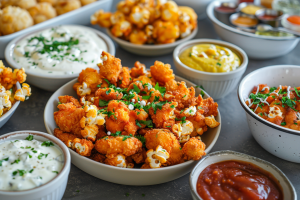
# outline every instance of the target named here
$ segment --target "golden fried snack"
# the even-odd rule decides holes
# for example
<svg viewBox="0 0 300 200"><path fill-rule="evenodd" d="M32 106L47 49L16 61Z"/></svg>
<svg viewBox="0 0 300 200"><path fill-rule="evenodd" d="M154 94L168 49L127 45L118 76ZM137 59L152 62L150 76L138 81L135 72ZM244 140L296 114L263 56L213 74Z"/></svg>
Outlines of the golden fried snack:
<svg viewBox="0 0 300 200"><path fill-rule="evenodd" d="M106 158L104 162L109 165L118 167L125 168L127 167L125 156L121 154L117 154L119 155L114 156L116 155L112 156L108 156L108 158Z"/></svg>
<svg viewBox="0 0 300 200"><path fill-rule="evenodd" d="M174 144L173 144L169 159L168 159L166 163L162 165L164 165L169 166L179 164L184 162L183 156L183 152L181 148L181 146L178 140L174 140ZM174 137L175 139L175 136Z"/></svg>
<svg viewBox="0 0 300 200"><path fill-rule="evenodd" d="M17 2L13 5L19 7L23 9L28 9L36 5L37 3L37 1L35 0L18 0L14 1Z"/></svg>
<svg viewBox="0 0 300 200"><path fill-rule="evenodd" d="M213 115L211 116L205 117L205 124L211 128L214 128L220 125L220 123L216 121Z"/></svg>
<svg viewBox="0 0 300 200"><path fill-rule="evenodd" d="M121 154L126 156L130 156L142 150L142 143L138 139L134 137L130 137L124 140L124 137L128 137L126 136L119 136L115 137L110 136L106 137L96 141L95 145L95 149L100 153L106 155L114 155Z"/></svg>
<svg viewBox="0 0 300 200"><path fill-rule="evenodd" d="M140 76L146 75L146 73L147 73L145 64L143 64L138 61L136 61L133 68L131 68L130 73L131 77L136 78L138 78Z"/></svg>
<svg viewBox="0 0 300 200"><path fill-rule="evenodd" d="M93 149L90 157L89 158L97 162L104 163L105 158L106 159L105 155L103 155L99 153L94 149Z"/></svg>
<svg viewBox="0 0 300 200"><path fill-rule="evenodd" d="M147 35L146 34L143 30L139 30L135 29L136 30L133 30L129 36L129 41L134 44L138 44L141 45L146 43L148 39Z"/></svg>
<svg viewBox="0 0 300 200"><path fill-rule="evenodd" d="M213 115L213 116L217 116L218 112L218 104L215 102L214 101L211 97L208 98L203 100L200 106L201 106L204 111L204 114L203 114L205 117Z"/></svg>
<svg viewBox="0 0 300 200"><path fill-rule="evenodd" d="M119 102L114 100L112 101L110 101L107 108L107 111L112 113L110 117L106 117L106 129L112 133L116 133L118 131L122 131L124 130L124 126L129 122L129 113L130 113L128 108L123 102Z"/></svg>
<svg viewBox="0 0 300 200"><path fill-rule="evenodd" d="M114 25L122 21L126 20L125 16L122 12L118 11L117 11L111 15L110 20L111 24Z"/></svg>
<svg viewBox="0 0 300 200"><path fill-rule="evenodd" d="M135 5L136 1L134 0L123 0L125 1L120 1L117 5L117 10L125 14L126 15L130 14L130 12L133 6Z"/></svg>
<svg viewBox="0 0 300 200"><path fill-rule="evenodd" d="M165 22L158 20L153 25L153 38L156 39L157 43L160 44L166 44L175 42L176 39L179 38L180 34L179 27L171 22Z"/></svg>
<svg viewBox="0 0 300 200"><path fill-rule="evenodd" d="M10 110L11 106L12 106L12 102L10 100L10 96L12 95L10 91L5 89L5 87L3 87L0 83L0 95L2 99L2 101L0 101L0 116L2 116L6 111Z"/></svg>
<svg viewBox="0 0 300 200"><path fill-rule="evenodd" d="M33 25L33 20L28 11L21 8L12 6L7 6L9 7L5 7L0 13L0 32L4 35L12 34L13 33L24 29L29 27Z"/></svg>
<svg viewBox="0 0 300 200"><path fill-rule="evenodd" d="M130 34L132 30L132 25L127 20L124 20L120 21L114 24L112 28L111 29L111 33L116 37L128 37Z"/></svg>
<svg viewBox="0 0 300 200"><path fill-rule="evenodd" d="M161 166L161 164L166 163L168 158L169 158L169 153L159 145L155 150L151 149L146 152L147 157L145 161L145 162L150 164L148 165L152 168L160 168Z"/></svg>
<svg viewBox="0 0 300 200"><path fill-rule="evenodd" d="M56 11L52 6L52 5L46 2L42 3L39 3L32 7L28 9L28 11L32 17L34 21L35 24L37 24L45 21L55 17L57 16Z"/></svg>
<svg viewBox="0 0 300 200"><path fill-rule="evenodd" d="M91 154L92 149L93 151L94 146L92 142L88 140L84 139L75 138L73 141L73 143L72 148L79 154L83 156L89 157Z"/></svg>
<svg viewBox="0 0 300 200"><path fill-rule="evenodd" d="M17 82L22 83L26 81L27 74L26 76L25 72L25 69L23 68L19 69L15 69L13 72L12 69L4 66L2 61L0 59L0 84L6 88L8 90L12 88ZM1 26L0 28L1 30Z"/></svg>
<svg viewBox="0 0 300 200"><path fill-rule="evenodd" d="M181 39L182 38L184 38L191 34L192 30L194 30L197 26L197 15L193 9L189 7L181 7L180 5L179 10L180 12L178 24L180 32Z"/></svg>
<svg viewBox="0 0 300 200"><path fill-rule="evenodd" d="M177 5L174 1L168 1L162 5L161 10L161 19L165 21L173 21L173 22L177 21L177 20L179 16L179 9Z"/></svg>
<svg viewBox="0 0 300 200"><path fill-rule="evenodd" d="M171 129L171 128L175 123L175 116L174 112L175 108L177 105L175 102L170 104L168 103L164 104L162 107L162 109L157 109L155 112L153 108L152 107L149 111L150 116L151 114L151 119L153 120L153 124L154 122L156 128L160 128Z"/></svg>
<svg viewBox="0 0 300 200"><path fill-rule="evenodd" d="M121 72L118 78L118 87L125 88L127 88L131 82L132 79L130 75L130 69L129 71L128 67L123 67Z"/></svg>
<svg viewBox="0 0 300 200"><path fill-rule="evenodd" d="M144 137L145 137L146 141L146 148L149 149L156 149L156 147L160 145L164 149L171 153L173 146L176 140L175 136L167 129L151 129L147 131Z"/></svg>
<svg viewBox="0 0 300 200"><path fill-rule="evenodd" d="M140 6L134 6L131 11L130 15L129 16L129 20L132 24L136 25L140 29L147 25L149 22L150 17L150 13L148 9Z"/></svg>
<svg viewBox="0 0 300 200"><path fill-rule="evenodd" d="M67 147L71 148L73 144L73 140L77 137L73 134L64 132L57 128L55 129L54 130L54 136L55 136L63 142Z"/></svg>
<svg viewBox="0 0 300 200"><path fill-rule="evenodd" d="M1 0L0 3L0 8L2 9L9 6L14 6L14 5L16 1L17 0Z"/></svg>
<svg viewBox="0 0 300 200"><path fill-rule="evenodd" d="M15 93L14 98L16 100L21 101L25 101L26 97L32 96L31 95L31 89L29 85L25 83L23 83L22 86L22 88L17 90Z"/></svg>
<svg viewBox="0 0 300 200"><path fill-rule="evenodd" d="M111 88L99 88L95 93L95 97L98 97L99 99L107 101L112 100L120 100L123 96L123 94L118 92Z"/></svg>
<svg viewBox="0 0 300 200"><path fill-rule="evenodd" d="M111 20L110 19L112 15L112 13L108 12L105 13L103 10L100 10L96 12L91 16L91 24L94 24L92 25L98 24L99 26L107 28L112 26Z"/></svg>
<svg viewBox="0 0 300 200"><path fill-rule="evenodd" d="M53 6L55 6L57 2L57 0L36 0L40 3L45 2L49 3Z"/></svg>
<svg viewBox="0 0 300 200"><path fill-rule="evenodd" d="M74 103L72 104L78 108L81 108L82 107L80 103L79 104L78 100L71 96L66 95L64 96L59 96L58 98L60 103L64 104L67 103Z"/></svg>
<svg viewBox="0 0 300 200"><path fill-rule="evenodd" d="M98 0L80 0L82 6L84 6L95 2Z"/></svg>
<svg viewBox="0 0 300 200"><path fill-rule="evenodd" d="M91 92L95 92L98 88L97 86L102 83L102 79L99 77L101 77L99 73L95 69L91 68L87 68L83 70L82 71L79 75L78 80L78 82L81 84L86 83L88 88L92 89L91 90Z"/></svg>
<svg viewBox="0 0 300 200"><path fill-rule="evenodd" d="M77 9L81 7L81 4L79 0L57 0L57 2L55 8L58 15L62 15L63 14Z"/></svg>
<svg viewBox="0 0 300 200"><path fill-rule="evenodd" d="M108 53L103 51L101 55L102 60L103 58L103 63L99 63L98 66L100 70L100 76L103 78L107 79L110 83L115 84L117 83L118 79L118 77L122 71L121 59L116 58Z"/></svg>
<svg viewBox="0 0 300 200"><path fill-rule="evenodd" d="M73 103L68 103L64 104L60 104L57 106L59 110L59 111L54 112L54 117L55 121L58 126L63 132L67 132L72 133L77 137L82 138L81 133L81 127L79 121L80 123L81 118L85 116L85 112L83 108L76 108Z"/></svg>
<svg viewBox="0 0 300 200"><path fill-rule="evenodd" d="M134 160L134 161L137 165L138 164L144 163L147 157L146 150L145 148L142 148L142 151L135 154L130 157Z"/></svg>
<svg viewBox="0 0 300 200"><path fill-rule="evenodd" d="M206 145L200 140L194 137L193 137L186 143L184 145L182 149L182 150L184 154L184 159L187 160L199 160L204 156L206 155L205 150Z"/></svg>
<svg viewBox="0 0 300 200"><path fill-rule="evenodd" d="M159 61L155 61L154 65L150 67L150 71L153 78L163 85L167 82L175 79L175 75L174 77L173 71L170 64L165 64Z"/></svg>

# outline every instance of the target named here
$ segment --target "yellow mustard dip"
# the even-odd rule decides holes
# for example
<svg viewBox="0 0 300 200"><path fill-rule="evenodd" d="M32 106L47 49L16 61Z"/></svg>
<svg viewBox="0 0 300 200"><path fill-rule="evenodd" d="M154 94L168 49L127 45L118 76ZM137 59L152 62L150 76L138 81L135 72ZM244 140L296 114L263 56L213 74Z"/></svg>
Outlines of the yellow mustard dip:
<svg viewBox="0 0 300 200"><path fill-rule="evenodd" d="M208 44L199 44L187 49L182 53L180 54L179 58L181 62L191 68L201 71L218 73L219 72L228 72L232 71L236 69L240 66L241 62L240 58L228 48L216 45Z"/></svg>

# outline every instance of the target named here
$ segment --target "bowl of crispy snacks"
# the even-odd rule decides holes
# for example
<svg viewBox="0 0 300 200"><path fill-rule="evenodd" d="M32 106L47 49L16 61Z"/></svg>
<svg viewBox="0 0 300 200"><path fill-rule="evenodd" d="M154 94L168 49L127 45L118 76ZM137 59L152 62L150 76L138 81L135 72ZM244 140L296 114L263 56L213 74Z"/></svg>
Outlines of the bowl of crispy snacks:
<svg viewBox="0 0 300 200"><path fill-rule="evenodd" d="M64 85L52 95L45 108L44 115L44 121L48 133L56 136L69 147L73 164L89 174L104 180L120 184L131 185L152 185L167 182L178 178L188 173L201 158L212 149L220 133L221 125L221 118L217 105L209 95L192 83L174 75L170 65L157 61L151 66L148 72L146 66L137 61L132 69L122 66L120 60L104 51L101 56L105 62L98 64L100 72L91 68L87 68L80 73L78 78Z"/></svg>
<svg viewBox="0 0 300 200"><path fill-rule="evenodd" d="M140 55L153 56L165 54L172 52L176 46L185 41L192 39L197 33L197 15L192 8L184 6L179 6L173 1L157 1L153 3L155 1L145 1L139 0L134 2L128 1L122 1L118 3L116 13L106 12L100 10L94 13L91 17L91 24L97 24L102 27L107 28L107 32L110 37L123 48L132 53Z"/></svg>
<svg viewBox="0 0 300 200"><path fill-rule="evenodd" d="M31 93L31 89L29 85L25 83L26 79L25 69L15 69L13 72L11 68L6 68L3 64L3 63L0 59L0 128L8 121L13 114L17 108L20 102L20 101L24 101L30 97ZM21 83L23 83L21 88L20 82Z"/></svg>

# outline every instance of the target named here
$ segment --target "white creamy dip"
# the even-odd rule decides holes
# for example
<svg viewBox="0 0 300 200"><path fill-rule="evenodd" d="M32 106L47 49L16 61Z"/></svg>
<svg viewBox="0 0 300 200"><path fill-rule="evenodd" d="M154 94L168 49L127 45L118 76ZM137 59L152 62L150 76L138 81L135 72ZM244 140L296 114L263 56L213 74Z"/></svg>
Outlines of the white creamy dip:
<svg viewBox="0 0 300 200"><path fill-rule="evenodd" d="M95 68L97 63L102 63L100 56L103 51L107 51L107 46L105 42L92 31L88 29L76 26L59 26L54 28L50 28L31 35L23 39L17 43L14 52L13 58L18 64L29 72L35 72L41 74L52 74L56 75L77 74L87 67Z"/></svg>
<svg viewBox="0 0 300 200"><path fill-rule="evenodd" d="M63 153L49 141L43 142L38 141L33 139L32 141L26 140L16 140L6 141L0 144L0 190L25 190L34 188L42 185L48 182L54 178L61 171L64 164L64 160ZM32 139L32 136L29 136L29 139Z"/></svg>

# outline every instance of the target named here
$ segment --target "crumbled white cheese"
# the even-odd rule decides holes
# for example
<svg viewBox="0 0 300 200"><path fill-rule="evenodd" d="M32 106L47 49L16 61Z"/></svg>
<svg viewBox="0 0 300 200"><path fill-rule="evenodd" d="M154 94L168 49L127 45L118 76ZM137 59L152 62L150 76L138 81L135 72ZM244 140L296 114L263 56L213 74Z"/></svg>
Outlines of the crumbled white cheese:
<svg viewBox="0 0 300 200"><path fill-rule="evenodd" d="M133 108L135 107L131 104L129 104L128 108L131 110L135 109Z"/></svg>

